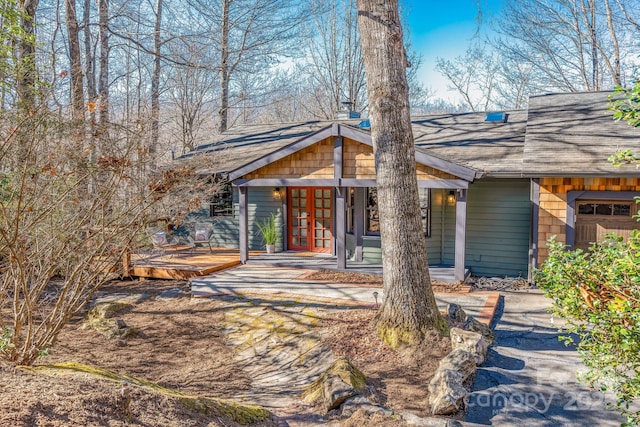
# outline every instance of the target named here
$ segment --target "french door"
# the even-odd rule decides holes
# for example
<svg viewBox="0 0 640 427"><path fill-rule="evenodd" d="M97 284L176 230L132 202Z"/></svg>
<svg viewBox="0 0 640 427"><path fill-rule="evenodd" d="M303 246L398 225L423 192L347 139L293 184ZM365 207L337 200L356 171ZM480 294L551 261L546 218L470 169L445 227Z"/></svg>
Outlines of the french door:
<svg viewBox="0 0 640 427"><path fill-rule="evenodd" d="M288 223L289 227L288 236L289 250L303 250L317 252L331 252L332 246L333 200L331 188L319 187L289 187L288 192Z"/></svg>

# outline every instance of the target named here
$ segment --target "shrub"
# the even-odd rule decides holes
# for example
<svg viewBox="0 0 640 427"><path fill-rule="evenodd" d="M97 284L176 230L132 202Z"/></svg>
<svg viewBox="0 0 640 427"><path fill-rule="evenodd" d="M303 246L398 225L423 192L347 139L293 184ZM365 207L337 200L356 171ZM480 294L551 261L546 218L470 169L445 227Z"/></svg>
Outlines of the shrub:
<svg viewBox="0 0 640 427"><path fill-rule="evenodd" d="M262 237L266 245L275 245L277 241L278 237L278 232L276 222L276 216L273 212L268 218L266 218L261 222L257 223L257 226Z"/></svg>
<svg viewBox="0 0 640 427"><path fill-rule="evenodd" d="M591 386L615 394L616 401L609 403L627 417L627 425L638 425L640 421L640 410L631 406L640 402L640 232L634 231L626 243L622 238L612 234L586 251L570 251L552 238L549 242L549 256L536 273L536 282L553 301L553 312L567 321L566 332L577 335L577 349L588 371L579 378ZM561 338L567 345L575 341L570 334Z"/></svg>

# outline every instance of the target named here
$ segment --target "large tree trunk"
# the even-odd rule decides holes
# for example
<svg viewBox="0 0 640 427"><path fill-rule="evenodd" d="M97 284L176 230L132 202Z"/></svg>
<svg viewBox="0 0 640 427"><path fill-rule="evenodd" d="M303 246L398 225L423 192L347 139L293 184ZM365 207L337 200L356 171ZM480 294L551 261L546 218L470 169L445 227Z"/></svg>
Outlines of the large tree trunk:
<svg viewBox="0 0 640 427"><path fill-rule="evenodd" d="M108 0L98 0L99 28L100 58L100 68L98 84L99 112L99 129L100 139L104 144L109 138L109 49L109 31L108 27L109 21L109 4Z"/></svg>
<svg viewBox="0 0 640 427"><path fill-rule="evenodd" d="M16 68L17 98L17 103L19 119L21 126L17 133L18 149L18 162L23 164L29 159L30 155L28 149L29 142L33 135L30 124L36 111L36 97L37 91L36 82L35 49L35 18L38 2L38 0L23 0L19 2L19 6L24 14L20 21L23 34L16 42L17 46L16 52L17 58Z"/></svg>
<svg viewBox="0 0 640 427"><path fill-rule="evenodd" d="M231 0L222 0L221 43L220 82L220 107L218 112L219 120L219 132L221 133L227 130L228 126L229 89L229 78L230 80L229 66L229 4Z"/></svg>
<svg viewBox="0 0 640 427"><path fill-rule="evenodd" d="M440 314L431 288L424 235L422 231L416 172L415 150L410 117L407 80L405 68L408 64L404 48L397 0L358 0L358 14L369 101L369 112L375 160L384 280L384 300L377 317L377 328L384 340L394 347L405 345L414 345L422 341L427 331L434 328L443 332L447 330L446 322Z"/></svg>
<svg viewBox="0 0 640 427"><path fill-rule="evenodd" d="M90 19L91 15L91 0L84 0L83 11L83 31L84 39L85 61L85 70L87 93L87 98L90 103L89 105L95 105L97 102L96 79L95 72L95 57L91 29L91 23ZM95 108L89 108L89 115L91 131L91 136L96 137L96 117ZM92 153L94 144L92 141ZM92 154L92 159L96 157Z"/></svg>
<svg viewBox="0 0 640 427"><path fill-rule="evenodd" d="M69 45L71 97L72 121L74 129L74 137L79 141L84 140L84 101L83 78L79 34L79 29L76 11L76 4L75 0L65 0L65 6Z"/></svg>
<svg viewBox="0 0 640 427"><path fill-rule="evenodd" d="M160 35L162 15L163 0L157 0L156 5L156 17L154 31L154 66L151 84L151 143L149 148L149 152L151 157L152 167L155 166L157 150L159 139L159 113L160 109L159 96L159 90L161 66L161 39Z"/></svg>

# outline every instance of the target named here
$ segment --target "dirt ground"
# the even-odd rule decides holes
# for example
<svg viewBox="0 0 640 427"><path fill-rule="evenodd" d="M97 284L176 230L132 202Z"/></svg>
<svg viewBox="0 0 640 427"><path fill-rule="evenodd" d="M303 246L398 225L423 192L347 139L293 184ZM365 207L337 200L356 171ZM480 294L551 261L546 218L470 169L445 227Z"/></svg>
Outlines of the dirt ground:
<svg viewBox="0 0 640 427"><path fill-rule="evenodd" d="M103 294L122 293L145 293L150 297L117 314L121 319L138 331L137 335L122 339L110 339L96 330L82 327L85 319L78 317L65 328L47 356L39 364L73 361L141 378L193 395L227 398L251 388L251 379L234 360L234 350L226 345L222 327L225 311L234 305L233 301L201 299L192 301L188 283L171 281L123 281L113 283L102 289ZM183 405L175 398L109 381L77 376L44 376L0 365L0 426L121 426L128 425L151 426L231 426L236 424L227 418L202 414ZM352 309L333 310L318 326L336 355L345 355L368 376L375 389L375 401L397 411L409 411L421 416L428 416L427 385L439 361L449 350L449 340L435 337L421 350L416 364L406 364L406 359L381 343L371 326L374 309ZM154 299L162 291L177 288L182 290L176 299ZM276 425L272 419L259 425ZM124 388L131 391L129 397L123 396Z"/></svg>
<svg viewBox="0 0 640 427"><path fill-rule="evenodd" d="M329 270L319 270L305 277L305 279L310 280L326 281L335 283L356 284L365 284L371 286L378 286L382 287L383 283L383 276L361 273L345 272ZM431 285L434 292L439 293L464 292L469 292L468 285L448 283L435 280L431 280Z"/></svg>

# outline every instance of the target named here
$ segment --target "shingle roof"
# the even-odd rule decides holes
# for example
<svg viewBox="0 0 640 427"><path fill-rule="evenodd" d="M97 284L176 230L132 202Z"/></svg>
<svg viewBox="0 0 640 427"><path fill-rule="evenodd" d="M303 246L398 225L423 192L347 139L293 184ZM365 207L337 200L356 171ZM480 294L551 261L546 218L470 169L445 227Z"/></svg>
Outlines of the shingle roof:
<svg viewBox="0 0 640 427"><path fill-rule="evenodd" d="M640 154L640 130L613 121L611 112L607 112L609 92L592 93L550 94L531 97L528 111L519 110L507 111L506 123L485 123L485 113L472 113L437 115L412 118L414 137L417 151L476 170L482 176L521 176L525 177L599 175L619 176L640 174L634 164L615 168L606 159L618 149L632 149L636 154ZM215 153L216 162L206 172L231 172L331 126L334 121L311 121L299 123L260 125L244 125L233 128L218 136L216 141L201 146L184 157L199 153ZM340 122L364 133L369 131L356 128L360 120Z"/></svg>
<svg viewBox="0 0 640 427"><path fill-rule="evenodd" d="M474 169L483 174L492 175L514 175L522 173L522 162L527 113L523 111L506 111L507 119L505 123L489 123L484 121L487 113L471 113L416 117L412 119L414 137L417 148L430 155L448 160Z"/></svg>
<svg viewBox="0 0 640 427"><path fill-rule="evenodd" d="M188 157L202 153L211 154L213 163L205 172L216 173L229 172L252 162L260 158L332 125L333 122L325 121L307 121L309 122L295 123L255 125L244 125L231 128L220 135L211 143L201 145L182 157Z"/></svg>
<svg viewBox="0 0 640 427"><path fill-rule="evenodd" d="M626 123L613 121L612 112L607 112L608 98L613 92L592 93L551 94L530 97L529 114L524 153L524 168L527 174L532 176L553 175L573 176L578 175L607 175L616 176L640 174L635 165L626 165L619 167L612 166L606 159L618 149L630 149L640 154L640 129L633 128Z"/></svg>

